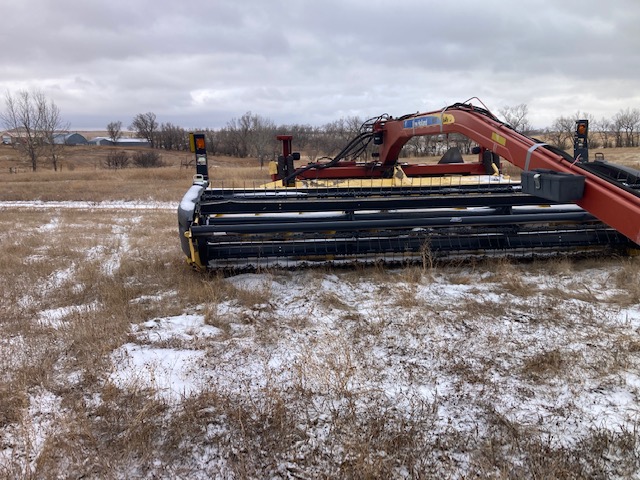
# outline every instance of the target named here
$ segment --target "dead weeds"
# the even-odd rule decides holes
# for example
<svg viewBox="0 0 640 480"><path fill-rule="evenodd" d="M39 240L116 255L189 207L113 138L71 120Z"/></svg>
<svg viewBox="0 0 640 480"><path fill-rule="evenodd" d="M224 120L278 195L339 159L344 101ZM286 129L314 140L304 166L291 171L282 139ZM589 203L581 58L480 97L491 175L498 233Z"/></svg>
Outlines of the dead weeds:
<svg viewBox="0 0 640 480"><path fill-rule="evenodd" d="M552 424L517 418L500 409L502 395L511 395L514 402L532 400L541 387L564 383L579 392L574 376L587 377L604 392L620 389L640 364L640 344L633 310L640 300L640 270L635 259L616 259L587 264L567 259L525 263L504 260L468 265L436 266L425 248L422 265L391 269L377 265L344 271L329 269L299 275L268 272L252 276L205 275L189 270L179 250L174 211L129 211L5 210L0 221L0 304L2 310L0 354L0 475L9 478L183 478L211 476L253 478L428 478L453 476L487 478L631 478L640 468L637 428L624 422L615 431L600 424L580 430L572 444ZM185 312L196 313L221 332L199 342L173 338L148 342L159 354L186 345L205 348L208 363L198 367L202 389L171 402L146 383L115 384L113 352L127 343L143 343L131 326ZM1 197L12 200L37 198L77 200L180 199L190 176L176 166L150 171L105 172L79 166L73 171L9 177ZM258 181L262 173L249 168L238 177L239 183ZM35 401L39 394L52 403L39 407Z"/></svg>

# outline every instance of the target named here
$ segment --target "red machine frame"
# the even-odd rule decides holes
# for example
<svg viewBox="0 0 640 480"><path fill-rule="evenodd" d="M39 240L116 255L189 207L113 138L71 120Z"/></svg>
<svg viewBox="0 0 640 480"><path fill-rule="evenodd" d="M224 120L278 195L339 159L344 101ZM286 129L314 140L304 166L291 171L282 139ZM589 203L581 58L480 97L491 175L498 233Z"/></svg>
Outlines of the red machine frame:
<svg viewBox="0 0 640 480"><path fill-rule="evenodd" d="M403 146L413 137L454 133L462 134L480 145L480 160L487 149L525 171L543 169L585 176L584 195L575 203L636 243L640 244L640 197L584 169L579 161L570 161L565 157L549 148L541 148L547 145L521 134L483 110L468 104L457 104L441 111L412 114L396 119L384 119L373 123L373 135L378 137L379 157L375 163L359 164L355 162L340 161L328 168L302 170L296 177L300 179L380 178L388 175L390 170L396 165ZM481 162L428 165L402 165L403 170L408 177L462 174L486 174L485 166Z"/></svg>

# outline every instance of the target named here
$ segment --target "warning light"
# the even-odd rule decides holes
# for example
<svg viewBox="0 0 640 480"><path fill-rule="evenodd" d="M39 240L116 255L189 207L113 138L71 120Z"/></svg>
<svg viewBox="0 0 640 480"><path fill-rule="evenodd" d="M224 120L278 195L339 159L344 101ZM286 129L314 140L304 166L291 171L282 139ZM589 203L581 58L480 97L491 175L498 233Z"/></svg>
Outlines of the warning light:
<svg viewBox="0 0 640 480"><path fill-rule="evenodd" d="M577 136L585 139L588 133L588 121L586 120L580 120L576 121L576 134Z"/></svg>
<svg viewBox="0 0 640 480"><path fill-rule="evenodd" d="M189 143L190 151L194 153L201 154L206 154L205 135L200 133L189 133Z"/></svg>
<svg viewBox="0 0 640 480"><path fill-rule="evenodd" d="M190 152L202 154L206 153L205 136L204 134L193 133L189 133L189 142Z"/></svg>
<svg viewBox="0 0 640 480"><path fill-rule="evenodd" d="M574 160L581 162L589 162L588 141L588 120L584 119L585 120L576 120L575 132L574 139Z"/></svg>
<svg viewBox="0 0 640 480"><path fill-rule="evenodd" d="M208 180L208 165L206 151L205 135L201 133L189 133L189 142L191 151L196 154L196 175L204 180Z"/></svg>

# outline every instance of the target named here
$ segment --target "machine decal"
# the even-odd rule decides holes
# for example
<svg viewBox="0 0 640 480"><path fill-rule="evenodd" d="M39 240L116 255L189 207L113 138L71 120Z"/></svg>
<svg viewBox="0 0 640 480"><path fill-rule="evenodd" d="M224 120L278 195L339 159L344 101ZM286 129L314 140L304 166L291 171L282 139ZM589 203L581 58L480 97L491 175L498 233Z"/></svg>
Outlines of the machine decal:
<svg viewBox="0 0 640 480"><path fill-rule="evenodd" d="M449 114L439 114L435 115L430 115L404 120L403 125L403 129L412 129L426 127L434 125L446 124L450 124L454 123L454 119L453 115Z"/></svg>
<svg viewBox="0 0 640 480"><path fill-rule="evenodd" d="M495 132L492 132L491 137L492 141L493 141L503 146L506 146L506 142L507 142L506 138L500 135Z"/></svg>

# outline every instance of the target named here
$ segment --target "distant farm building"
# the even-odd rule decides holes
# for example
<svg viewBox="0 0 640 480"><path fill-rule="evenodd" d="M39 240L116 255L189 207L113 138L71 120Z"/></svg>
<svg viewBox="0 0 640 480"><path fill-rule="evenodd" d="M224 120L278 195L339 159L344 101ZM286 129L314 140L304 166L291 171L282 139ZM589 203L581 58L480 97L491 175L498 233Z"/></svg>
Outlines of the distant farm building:
<svg viewBox="0 0 640 480"><path fill-rule="evenodd" d="M78 133L62 133L54 135L54 143L61 145L86 145L88 142L86 138L82 135Z"/></svg>
<svg viewBox="0 0 640 480"><path fill-rule="evenodd" d="M65 132L63 133L57 133L53 135L53 143L60 145L85 145L88 143L86 138L82 135L78 133L71 133ZM1 139L2 143L8 145L26 141L27 134L21 129L14 130L2 132ZM40 138L45 134L41 133L37 133L38 137ZM48 140L43 140L48 143ZM32 135L35 135L32 131Z"/></svg>
<svg viewBox="0 0 640 480"><path fill-rule="evenodd" d="M87 142L92 145L109 146L130 147L150 147L150 142L144 139L132 138L121 138L115 143L108 137L95 137Z"/></svg>
<svg viewBox="0 0 640 480"><path fill-rule="evenodd" d="M13 143L13 136L8 132L3 132L0 141L1 139L2 144L8 145Z"/></svg>
<svg viewBox="0 0 640 480"><path fill-rule="evenodd" d="M88 144L92 145L109 146L113 146L114 142L110 139L106 137L94 137L88 141Z"/></svg>

